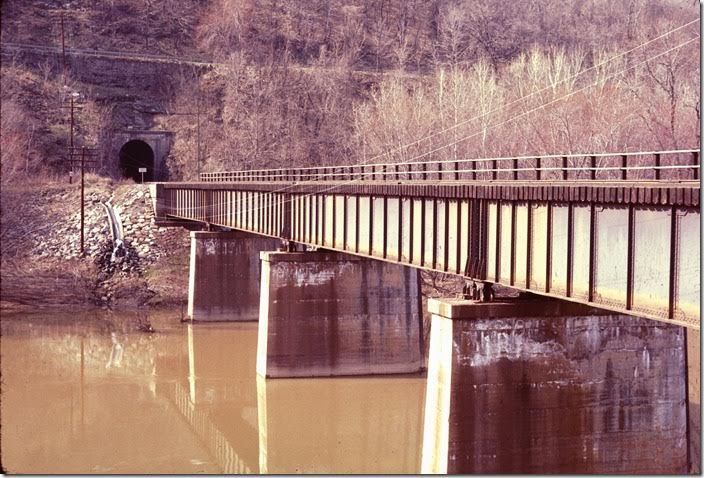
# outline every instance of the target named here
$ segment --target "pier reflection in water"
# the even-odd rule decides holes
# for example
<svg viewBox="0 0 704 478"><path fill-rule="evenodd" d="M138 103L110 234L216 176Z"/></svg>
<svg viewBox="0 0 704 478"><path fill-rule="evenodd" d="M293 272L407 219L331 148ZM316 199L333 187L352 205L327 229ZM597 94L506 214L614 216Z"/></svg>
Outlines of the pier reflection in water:
<svg viewBox="0 0 704 478"><path fill-rule="evenodd" d="M260 471L274 473L315 472L347 472L414 473L419 471L424 377L259 380L255 373L257 323L180 325L177 312L152 313L148 318L158 333L139 333L134 326L145 318L132 314L97 311L78 314L4 314L2 322L2 463L9 472L44 473L243 473Z"/></svg>

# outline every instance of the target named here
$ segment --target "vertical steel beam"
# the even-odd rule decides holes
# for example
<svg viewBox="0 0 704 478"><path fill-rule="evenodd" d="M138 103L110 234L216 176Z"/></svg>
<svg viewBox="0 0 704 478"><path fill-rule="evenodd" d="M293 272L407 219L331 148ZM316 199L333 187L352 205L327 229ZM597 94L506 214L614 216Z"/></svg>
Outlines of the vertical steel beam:
<svg viewBox="0 0 704 478"><path fill-rule="evenodd" d="M336 198L334 194L331 194L330 196L332 200L332 219L331 238L331 242L330 246L334 248L336 245L336 240L335 242L337 231L337 225L336 208L337 210L336 202Z"/></svg>
<svg viewBox="0 0 704 478"><path fill-rule="evenodd" d="M283 198L282 211L282 218L283 222L282 227L282 237L287 240L291 241L291 193L285 193Z"/></svg>
<svg viewBox="0 0 704 478"><path fill-rule="evenodd" d="M597 179L596 178L596 156L592 155L590 157L590 178L593 180Z"/></svg>
<svg viewBox="0 0 704 478"><path fill-rule="evenodd" d="M495 271L492 271L494 275L492 281L498 281L499 277L500 277L501 263L502 258L501 253L501 249L502 219L502 214L501 201L497 201L496 223L495 248L496 254L495 267Z"/></svg>
<svg viewBox="0 0 704 478"><path fill-rule="evenodd" d="M439 230L438 232L437 207L438 198L433 198L432 203L432 243L431 268L437 268L437 246L438 238Z"/></svg>
<svg viewBox="0 0 704 478"><path fill-rule="evenodd" d="M382 217L383 215L382 232L383 236L382 241L382 257L386 259L387 258L388 226L388 206L387 202L388 200L387 196L383 196L383 212Z"/></svg>
<svg viewBox="0 0 704 478"><path fill-rule="evenodd" d="M654 172L654 176L655 180L660 180L661 178L661 172L660 168L661 164L661 157L660 153L655 153L654 158L655 167Z"/></svg>
<svg viewBox="0 0 704 478"><path fill-rule="evenodd" d="M426 202L424 198L421 198L420 205L421 203L421 209L420 218L421 222L420 226L420 237L418 238L420 243L420 255L419 262L422 267L425 263L425 257L426 223L426 216L425 212L426 206Z"/></svg>
<svg viewBox="0 0 704 478"><path fill-rule="evenodd" d="M355 229L355 252L359 254L359 247L360 227L361 223L360 204L360 199L359 195L355 195L355 213L356 217L355 220L356 224Z"/></svg>
<svg viewBox="0 0 704 478"><path fill-rule="evenodd" d="M574 260L574 215L573 206L570 202L568 205L567 234L567 263L566 286L566 297L572 297ZM590 278L591 276L591 257L592 255L590 251ZM590 238L590 250L591 252L592 242ZM590 222L590 228L593 227L593 222ZM590 294L591 292L591 284L590 286ZM591 210L593 211L593 205Z"/></svg>
<svg viewBox="0 0 704 478"><path fill-rule="evenodd" d="M541 157L537 157L536 160L536 178L537 180L541 180L542 178L542 166L541 161L542 163L542 159Z"/></svg>
<svg viewBox="0 0 704 478"><path fill-rule="evenodd" d="M568 168L568 160L567 156L563 156L562 159L562 178L563 180L567 180L569 176L568 175L568 171L567 166Z"/></svg>
<svg viewBox="0 0 704 478"><path fill-rule="evenodd" d="M344 250L348 250L349 245L348 236L348 195L344 194L343 197L343 240L342 242Z"/></svg>
<svg viewBox="0 0 704 478"><path fill-rule="evenodd" d="M527 250L526 265L526 282L525 287L530 290L531 286L533 253L533 246L532 248L533 240L533 206L531 201L527 201L527 225L526 229L527 237L526 252Z"/></svg>
<svg viewBox="0 0 704 478"><path fill-rule="evenodd" d="M545 257L545 292L549 292L552 287L552 230L553 226L552 215L552 202L547 202L547 232L545 246L547 249L547 253Z"/></svg>
<svg viewBox="0 0 704 478"><path fill-rule="evenodd" d="M449 269L449 220L449 206L450 204L448 199L443 200L445 204L444 211L444 252L443 269L446 273Z"/></svg>
<svg viewBox="0 0 704 478"><path fill-rule="evenodd" d="M677 254L679 245L678 240L679 235L678 230L677 211L676 207L672 207L671 211L670 238L670 245L669 258L670 262L669 269L668 294L668 319L673 320L675 315L677 291Z"/></svg>
<svg viewBox="0 0 704 478"><path fill-rule="evenodd" d="M413 264L414 258L414 229L415 231L414 224L414 205L415 201L413 197L410 197L409 200L409 256L409 263Z"/></svg>
<svg viewBox="0 0 704 478"><path fill-rule="evenodd" d="M397 248L398 246L397 261L402 262L403 235L403 199L400 195L397 199L398 203L398 216L397 220L398 220L398 241Z"/></svg>
<svg viewBox="0 0 704 478"><path fill-rule="evenodd" d="M510 284L515 286L515 275L516 253L516 202L512 200L511 207L511 243L510 247L511 251L510 264L510 271L509 275L510 279Z"/></svg>
<svg viewBox="0 0 704 478"><path fill-rule="evenodd" d="M589 267L589 272L588 299L590 303L594 301L596 282L596 270L597 266L596 258L597 242L598 234L597 213L595 204L593 202L590 206L590 222Z"/></svg>
<svg viewBox="0 0 704 478"><path fill-rule="evenodd" d="M463 235L462 220L462 203L458 198L457 203L457 213L455 226L456 234L456 250L455 273L459 275L462 271L461 259L462 255L462 239Z"/></svg>
<svg viewBox="0 0 704 478"><path fill-rule="evenodd" d="M374 216L373 212L374 196L370 195L369 198L368 224L369 231L368 238L368 255L372 255L373 251L374 227L373 228L374 222Z"/></svg>
<svg viewBox="0 0 704 478"><path fill-rule="evenodd" d="M630 311L633 307L634 279L635 242L635 211L633 206L629 204L628 211L628 226L627 249L627 271L626 294L626 309Z"/></svg>
<svg viewBox="0 0 704 478"><path fill-rule="evenodd" d="M306 213L307 231L306 240L309 244L313 242L313 232L312 227L314 214L313 213L313 196L307 195L305 200L306 204Z"/></svg>
<svg viewBox="0 0 704 478"><path fill-rule="evenodd" d="M320 219L320 239L318 242L319 245L324 246L325 244L326 220L326 199L324 194L318 194L315 196L319 197Z"/></svg>

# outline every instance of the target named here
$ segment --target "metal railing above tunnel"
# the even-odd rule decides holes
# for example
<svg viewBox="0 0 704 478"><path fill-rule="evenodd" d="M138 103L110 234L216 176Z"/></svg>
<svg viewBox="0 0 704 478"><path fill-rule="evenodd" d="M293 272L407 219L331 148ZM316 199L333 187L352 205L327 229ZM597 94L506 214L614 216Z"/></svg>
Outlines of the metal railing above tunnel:
<svg viewBox="0 0 704 478"><path fill-rule="evenodd" d="M700 150L695 149L678 150L622 153L602 153L459 159L415 162L402 162L251 170L201 173L200 180L207 182L269 181L392 181L455 180L605 180L610 181L629 180L671 181L699 180Z"/></svg>

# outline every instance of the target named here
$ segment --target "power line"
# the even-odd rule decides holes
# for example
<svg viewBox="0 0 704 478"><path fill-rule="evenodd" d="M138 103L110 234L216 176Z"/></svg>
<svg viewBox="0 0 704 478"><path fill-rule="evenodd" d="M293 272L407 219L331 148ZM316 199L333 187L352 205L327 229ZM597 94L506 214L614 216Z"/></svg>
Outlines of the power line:
<svg viewBox="0 0 704 478"><path fill-rule="evenodd" d="M486 130L500 126L510 122L516 121L522 117L551 105L557 102L570 97L600 83L617 76L659 57L683 47L699 38L699 34L688 40L657 54L650 57L638 63L632 65L583 87L575 91L568 93L532 109L519 114L513 117L498 123L489 126L483 130L446 144L434 150L416 156L407 161L409 164L416 160L434 152L438 151L476 136ZM322 191L318 191L316 194L321 194L338 188L345 184L361 181L363 177L368 176L375 173L362 173L360 178L347 181L340 185L336 185ZM289 189L293 186L287 186L271 192L272 193L279 193ZM357 166L363 165L365 163L358 163ZM306 196L311 196L314 194L310 194Z"/></svg>

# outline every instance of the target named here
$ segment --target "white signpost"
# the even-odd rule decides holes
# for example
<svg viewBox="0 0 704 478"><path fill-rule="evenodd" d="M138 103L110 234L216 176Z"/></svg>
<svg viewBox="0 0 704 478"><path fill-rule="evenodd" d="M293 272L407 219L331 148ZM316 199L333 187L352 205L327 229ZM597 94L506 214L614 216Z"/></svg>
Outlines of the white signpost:
<svg viewBox="0 0 704 478"><path fill-rule="evenodd" d="M147 168L144 168L140 167L139 169L138 167L138 172L142 173L141 174L141 181L143 184L144 180L144 173L148 172L147 171Z"/></svg>

